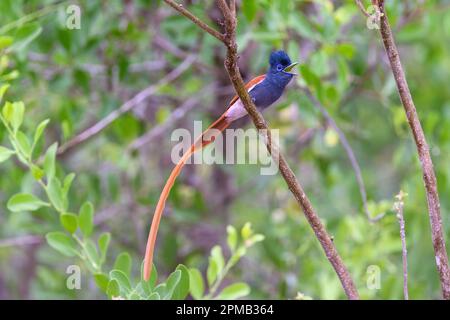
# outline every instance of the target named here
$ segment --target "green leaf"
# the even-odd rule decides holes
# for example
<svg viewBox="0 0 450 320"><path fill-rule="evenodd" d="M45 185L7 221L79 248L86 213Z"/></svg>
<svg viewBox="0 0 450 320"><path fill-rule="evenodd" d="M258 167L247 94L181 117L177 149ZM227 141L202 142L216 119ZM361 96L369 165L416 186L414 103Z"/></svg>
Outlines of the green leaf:
<svg viewBox="0 0 450 320"><path fill-rule="evenodd" d="M159 285L155 287L154 292L158 293L160 297L164 297L165 296L167 291L167 287L166 283L163 283L159 284Z"/></svg>
<svg viewBox="0 0 450 320"><path fill-rule="evenodd" d="M56 250L64 255L69 256L69 257L77 255L78 251L77 250L77 245L73 238L62 232L51 232L46 235L46 239L49 245Z"/></svg>
<svg viewBox="0 0 450 320"><path fill-rule="evenodd" d="M248 295L250 292L250 287L245 283L240 282L242 283L235 283L223 289L221 293L217 296L217 299L226 300L233 300Z"/></svg>
<svg viewBox="0 0 450 320"><path fill-rule="evenodd" d="M68 192L70 188L75 177L75 174L73 173L71 173L65 177L63 183L62 191L64 196L67 197Z"/></svg>
<svg viewBox="0 0 450 320"><path fill-rule="evenodd" d="M173 292L172 299L175 300L184 300L188 294L189 292L190 283L189 278L189 271L185 266L181 264L177 266L176 270L177 270L181 271L181 275L180 280L178 284Z"/></svg>
<svg viewBox="0 0 450 320"><path fill-rule="evenodd" d="M271 42L280 41L286 38L286 34L282 32L270 31L272 32L260 31L255 31L251 33L251 35L252 39L256 41L265 42Z"/></svg>
<svg viewBox="0 0 450 320"><path fill-rule="evenodd" d="M103 273L97 273L95 274L94 275L94 280L96 284L99 289L106 293L108 288L109 280L109 276Z"/></svg>
<svg viewBox="0 0 450 320"><path fill-rule="evenodd" d="M189 271L190 288L190 292L193 298L198 300L202 298L204 293L204 284L202 276L199 270L194 268L190 268Z"/></svg>
<svg viewBox="0 0 450 320"><path fill-rule="evenodd" d="M252 21L253 21L256 15L258 7L256 0L244 0L242 3L242 10L247 20Z"/></svg>
<svg viewBox="0 0 450 320"><path fill-rule="evenodd" d="M245 246L240 246L232 256L230 259L230 263L232 266L236 264L246 253L247 250Z"/></svg>
<svg viewBox="0 0 450 320"><path fill-rule="evenodd" d="M164 300L170 300L172 297L176 288L180 282L181 278L182 271L181 270L177 270L172 273L169 276L166 281L166 286L165 291L163 297Z"/></svg>
<svg viewBox="0 0 450 320"><path fill-rule="evenodd" d="M108 296L112 298L115 297L119 297L120 295L120 287L118 281L114 279L111 279L108 284L107 287L106 292Z"/></svg>
<svg viewBox="0 0 450 320"><path fill-rule="evenodd" d="M109 273L110 279L115 280L116 280L119 286L120 290L120 292L122 292L126 295L130 293L131 289L131 285L129 280L126 274L119 270L113 270Z"/></svg>
<svg viewBox="0 0 450 320"><path fill-rule="evenodd" d="M75 214L71 213L64 213L60 215L60 221L62 226L70 233L74 233L77 229L78 224L77 221L77 217Z"/></svg>
<svg viewBox="0 0 450 320"><path fill-rule="evenodd" d="M17 102L12 103L11 107L12 109L10 117L10 122L14 132L18 132L17 131L20 127L23 121L23 119L25 108L24 103L21 101Z"/></svg>
<svg viewBox="0 0 450 320"><path fill-rule="evenodd" d="M144 299L144 296L147 296L151 293L144 290L144 289L141 282L139 282L133 290L132 288L132 291L139 295L141 299Z"/></svg>
<svg viewBox="0 0 450 320"><path fill-rule="evenodd" d="M12 212L31 211L37 210L41 207L45 206L49 206L49 203L43 201L31 194L25 193L20 193L15 195L10 198L7 204L7 208Z"/></svg>
<svg viewBox="0 0 450 320"><path fill-rule="evenodd" d="M309 86L318 90L321 85L321 81L319 77L306 65L304 65L304 64L300 66L301 75L308 85Z"/></svg>
<svg viewBox="0 0 450 320"><path fill-rule="evenodd" d="M3 55L1 56L0 57L0 73L2 73L7 67L8 69L9 63L9 57L7 55ZM5 84L5 86L7 86L10 84Z"/></svg>
<svg viewBox="0 0 450 320"><path fill-rule="evenodd" d="M220 246L217 245L213 247L211 251L211 259L214 260L217 267L217 274L221 274L225 264L223 255L222 250Z"/></svg>
<svg viewBox="0 0 450 320"><path fill-rule="evenodd" d="M161 300L160 295L156 292L154 292L150 294L147 298L147 300Z"/></svg>
<svg viewBox="0 0 450 320"><path fill-rule="evenodd" d="M51 119L47 119L45 120L44 120L38 125L34 135L34 139L33 146L36 145L36 144L44 131L50 120Z"/></svg>
<svg viewBox="0 0 450 320"><path fill-rule="evenodd" d="M249 247L255 244L255 243L263 241L265 238L265 236L261 234L256 234L252 236L246 241L246 246Z"/></svg>
<svg viewBox="0 0 450 320"><path fill-rule="evenodd" d="M64 197L60 181L57 178L53 177L49 180L47 187L46 188L47 194L51 202L55 208L59 211L65 211L66 207L64 201ZM80 230L81 228L81 220L80 223Z"/></svg>
<svg viewBox="0 0 450 320"><path fill-rule="evenodd" d="M228 227L227 225L227 242L231 252L233 252L235 251L238 239L238 236L237 231L233 226L229 225Z"/></svg>
<svg viewBox="0 0 450 320"><path fill-rule="evenodd" d="M305 38L315 39L319 38L319 36L316 31L315 31L313 26L309 21L307 17L298 11L297 10L296 15L291 15L288 22L292 27L292 28Z"/></svg>
<svg viewBox="0 0 450 320"><path fill-rule="evenodd" d="M12 44L14 39L12 37L8 36L0 36L0 50L1 50L8 47Z"/></svg>
<svg viewBox="0 0 450 320"><path fill-rule="evenodd" d="M42 27L37 23L29 23L20 27L17 31L15 35L14 43L10 48L10 50L15 51L21 51L25 49L35 38L37 38L42 31Z"/></svg>
<svg viewBox="0 0 450 320"><path fill-rule="evenodd" d="M218 273L218 269L216 261L210 257L208 266L207 271L207 280L210 287L213 284L217 277Z"/></svg>
<svg viewBox="0 0 450 320"><path fill-rule="evenodd" d="M336 48L338 53L342 55L346 58L349 59L353 58L355 51L355 46L349 43L342 43L338 45L337 46Z"/></svg>
<svg viewBox="0 0 450 320"><path fill-rule="evenodd" d="M31 145L29 141L27 136L21 131L18 131L16 136L18 144L19 150L23 153L26 158L30 158L31 156Z"/></svg>
<svg viewBox="0 0 450 320"><path fill-rule="evenodd" d="M0 80L5 81L10 81L18 78L20 74L19 73L17 70L14 70L10 72L2 75L0 76Z"/></svg>
<svg viewBox="0 0 450 320"><path fill-rule="evenodd" d="M100 260L102 264L105 261L111 237L111 234L108 232L106 232L101 234L98 240L98 245L100 252Z"/></svg>
<svg viewBox="0 0 450 320"><path fill-rule="evenodd" d="M39 180L43 178L44 174L44 171L36 165L32 164L31 167L31 171L33 176L35 180Z"/></svg>
<svg viewBox="0 0 450 320"><path fill-rule="evenodd" d="M11 155L12 155L16 152L14 151L9 149L2 146L0 146L0 163L5 161L9 159Z"/></svg>
<svg viewBox="0 0 450 320"><path fill-rule="evenodd" d="M253 231L249 222L248 223L247 221L241 230L241 235L244 241L250 238L250 237L253 233Z"/></svg>
<svg viewBox="0 0 450 320"><path fill-rule="evenodd" d="M156 284L158 277L158 273L155 265L153 263L152 271L150 275L150 278L148 282L150 286L151 287L153 288Z"/></svg>
<svg viewBox="0 0 450 320"><path fill-rule="evenodd" d="M94 269L98 269L100 266L100 258L98 254L97 248L94 242L90 239L86 239L84 248L86 253L87 254Z"/></svg>
<svg viewBox="0 0 450 320"><path fill-rule="evenodd" d="M11 122L13 111L13 105L11 102L7 101L6 101L3 107L2 112L4 118L8 123L12 123Z"/></svg>
<svg viewBox="0 0 450 320"><path fill-rule="evenodd" d="M117 257L115 261L113 269L116 269L121 271L125 274L129 276L131 272L131 269L132 263L130 255L126 252L121 252Z"/></svg>
<svg viewBox="0 0 450 320"><path fill-rule="evenodd" d="M151 290L152 291L156 284L158 276L157 270L154 264L153 263L152 269L152 273L151 271L150 277L148 281L145 281L143 278L143 270L144 262L142 262L141 267L141 282L143 289L144 290L146 294L150 294Z"/></svg>
<svg viewBox="0 0 450 320"><path fill-rule="evenodd" d="M47 178L49 180L54 177L55 173L55 160L57 148L58 147L57 143L54 143L47 149L44 160L44 170L46 174Z"/></svg>
<svg viewBox="0 0 450 320"><path fill-rule="evenodd" d="M144 298L142 297L138 294L136 292L132 292L127 296L127 300L141 300Z"/></svg>
<svg viewBox="0 0 450 320"><path fill-rule="evenodd" d="M92 203L90 202L85 202L80 209L79 214L79 225L80 229L85 237L89 237L93 230L93 213L94 209Z"/></svg>
<svg viewBox="0 0 450 320"><path fill-rule="evenodd" d="M3 84L5 85L0 86L0 103L2 100L4 95L10 86L9 84Z"/></svg>

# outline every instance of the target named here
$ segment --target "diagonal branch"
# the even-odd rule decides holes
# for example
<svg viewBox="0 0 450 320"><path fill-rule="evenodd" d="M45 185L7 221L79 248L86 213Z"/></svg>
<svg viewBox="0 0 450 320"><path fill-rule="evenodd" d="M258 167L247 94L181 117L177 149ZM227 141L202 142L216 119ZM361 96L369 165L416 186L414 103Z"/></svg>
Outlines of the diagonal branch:
<svg viewBox="0 0 450 320"><path fill-rule="evenodd" d="M146 88L138 93L132 98L124 103L117 109L113 111L105 117L70 140L61 146L58 150L58 155L61 155L65 153L69 150L91 138L96 135L107 127L113 122L121 116L134 108L143 102L157 91L162 86L176 79L188 69L195 60L195 56L190 55L176 68L157 83Z"/></svg>
<svg viewBox="0 0 450 320"><path fill-rule="evenodd" d="M218 31L214 29L207 24L202 21L186 9L183 6L183 5L176 2L172 0L164 0L165 2L177 11L189 19L194 23L214 37L223 42L225 38L225 36Z"/></svg>
<svg viewBox="0 0 450 320"><path fill-rule="evenodd" d="M217 3L225 18L225 37L223 41L227 48L227 55L225 61L225 66L231 81L238 95L256 127L265 138L267 148L269 152L278 165L280 171L290 190L303 210L307 219L315 233L328 259L337 273L346 294L351 299L360 299L355 286L342 260L337 251L331 238L327 232L319 217L315 212L310 201L284 157L279 151L279 147L272 140L271 132L268 128L264 119L253 103L246 89L237 64L238 57L236 39L236 17L233 9L230 9L224 0L217 0ZM190 19L202 28L201 24L197 23L198 19ZM233 6L235 1L231 1Z"/></svg>
<svg viewBox="0 0 450 320"><path fill-rule="evenodd" d="M367 194L362 175L361 169L351 146L346 137L344 132L339 128L337 124L332 117L328 112L311 92L308 88L302 88L302 89L315 106L319 109L329 125L335 130L339 137L339 141L347 154L351 165L355 174L359 189L363 204L364 211L368 220L371 222L376 222L384 217L384 212L374 217L372 217L369 211L367 201Z"/></svg>
<svg viewBox="0 0 450 320"><path fill-rule="evenodd" d="M429 149L406 79L401 62L398 50L395 43L392 32L386 13L384 5L384 0L372 0L373 4L377 5L381 13L380 22L380 33L386 53L389 59L391 68L395 79L399 95L404 108L409 125L413 135L422 168L427 200L433 245L435 253L435 258L441 284L443 297L445 299L450 299L450 273L441 216L440 211L440 205L437 187L437 182Z"/></svg>
<svg viewBox="0 0 450 320"><path fill-rule="evenodd" d="M355 0L356 5L358 6L360 10L366 17L370 17L370 15L364 7L363 2L362 4L361 0Z"/></svg>

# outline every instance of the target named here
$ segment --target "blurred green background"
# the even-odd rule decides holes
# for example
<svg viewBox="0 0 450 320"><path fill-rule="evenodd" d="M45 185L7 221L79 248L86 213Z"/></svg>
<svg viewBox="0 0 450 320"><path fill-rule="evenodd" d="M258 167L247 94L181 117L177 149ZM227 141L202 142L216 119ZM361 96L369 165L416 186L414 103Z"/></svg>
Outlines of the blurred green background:
<svg viewBox="0 0 450 320"><path fill-rule="evenodd" d="M174 128L193 129L193 120L213 121L224 111L233 91L223 66L225 47L159 0L90 1L1 0L0 35L14 37L14 46L8 49L9 62L7 67L19 71L11 77L7 99L24 101L27 109L23 128L33 130L41 120L50 119L44 139L37 147L42 151L55 141L62 145L118 108L135 94L156 83L193 54L195 60L177 79L161 85L155 93L93 137L59 156L58 171L78 174L69 195L71 204L77 207L87 199L94 203L96 230L112 232L111 249L106 262L111 264L118 252L129 251L135 266L133 272L138 274L153 210L164 182L173 166L170 156L174 142L169 139ZM436 269L421 170L416 151L377 30L368 30L365 18L352 1L312 0L308 1L238 0L238 39L241 71L245 81L266 71L268 54L274 49L285 49L293 60L301 63L297 85L291 84L281 100L264 114L271 127L280 129L282 149L331 235L363 298L382 299L403 299L403 281L399 226L392 208L395 196L401 189L409 195L404 202L408 252L410 297L414 299L440 298L440 287ZM205 271L209 251L214 244L225 244L227 224L241 226L249 220L256 232L265 235L265 240L250 251L227 277L247 282L252 289L248 298L294 299L299 292L315 299L340 299L345 297L339 281L302 213L280 176L260 176L259 165L189 165L184 170L171 193L161 227L155 261L161 275L167 275L180 263ZM450 233L450 165L450 54L450 1L387 1L387 10L411 90L431 151L437 176L443 222L448 241ZM83 272L82 290L68 290L65 284L67 266L78 263L76 258L64 257L46 244L44 234L61 227L52 209L42 208L34 212L10 212L5 204L13 194L25 190L39 193L32 176L18 161L7 161L0 164L0 299L104 298L87 272ZM371 224L365 215L354 172L336 133L298 85L310 89L344 132L359 162L367 190L371 215L386 213L380 221ZM216 28L221 28L219 11L212 0L186 0L186 7ZM68 8L73 3L81 9L81 29L67 28ZM376 290L367 285L370 265L380 267L380 287ZM192 97L192 105L180 119L173 121L173 113ZM158 131L144 144L134 148L144 135L156 127ZM0 141L7 146L7 132L0 127ZM241 125L248 128L252 125L245 120Z"/></svg>

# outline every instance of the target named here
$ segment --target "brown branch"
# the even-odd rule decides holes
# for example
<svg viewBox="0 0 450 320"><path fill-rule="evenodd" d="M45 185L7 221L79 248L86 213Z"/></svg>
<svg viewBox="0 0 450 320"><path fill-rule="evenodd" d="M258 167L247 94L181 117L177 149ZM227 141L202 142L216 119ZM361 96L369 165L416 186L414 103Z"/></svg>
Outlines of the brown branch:
<svg viewBox="0 0 450 320"><path fill-rule="evenodd" d="M223 42L227 48L227 53L225 61L225 67L236 92L250 116L255 126L265 138L267 148L273 159L278 163L279 169L290 190L303 210L307 219L320 243L328 259L336 272L349 299L359 299L359 295L353 282L342 260L337 251L331 238L327 232L319 217L315 212L310 201L284 157L279 151L279 148L276 143L272 141L271 133L264 119L252 101L246 89L237 64L238 57L236 39L236 17L232 12L224 0L217 0L217 4L221 10L225 19L225 34ZM203 29L201 21L183 8L183 12L177 9L184 15L191 18L190 19L196 24Z"/></svg>
<svg viewBox="0 0 450 320"><path fill-rule="evenodd" d="M236 0L230 0L230 5L229 5L231 13L232 16L235 17L236 17Z"/></svg>
<svg viewBox="0 0 450 320"><path fill-rule="evenodd" d="M408 195L401 190L398 195L397 194L395 198L398 200L394 204L394 209L397 213L397 218L399 222L400 228L400 234L402 246L402 253L403 275L403 283L404 299L409 301L408 286L408 276L407 253L406 241L405 226L405 222L403 213L404 203L404 198Z"/></svg>
<svg viewBox="0 0 450 320"><path fill-rule="evenodd" d="M223 42L225 37L225 36L202 21L190 12L183 7L183 5L176 2L172 0L164 0L166 3L183 15L189 19L201 28L219 40Z"/></svg>
<svg viewBox="0 0 450 320"><path fill-rule="evenodd" d="M435 258L438 271L444 299L450 299L450 272L447 255L440 211L440 205L435 174L428 146L406 79L398 52L384 6L384 0L374 1L379 7L381 13L380 24L380 32L386 53L389 59L391 68L395 79L399 95L404 108L409 125L411 129L416 146L422 169L425 187L431 228L432 240L435 253Z"/></svg>
<svg viewBox="0 0 450 320"><path fill-rule="evenodd" d="M222 1L218 1L219 7L222 11L225 18L225 22L227 54L225 62L225 66L234 87L245 108L249 114L256 128L265 136L267 148L273 159L278 163L279 169L289 189L292 193L303 210L305 215L321 245L326 255L336 272L349 299L360 299L355 286L342 260L337 251L331 238L328 234L320 219L313 209L312 205L292 170L289 166L283 155L279 152L279 147L272 140L270 131L263 117L254 104L249 95L246 89L237 64L238 57L236 39L235 35L236 29L236 18L227 7L223 5Z"/></svg>
<svg viewBox="0 0 450 320"><path fill-rule="evenodd" d="M176 79L187 70L196 58L192 55L187 58L176 68L157 83L146 88L138 93L132 98L124 103L117 109L113 111L105 117L70 140L61 146L58 150L58 155L61 155L65 153L69 150L91 138L103 130L122 115L128 112L143 102L157 91L162 86Z"/></svg>

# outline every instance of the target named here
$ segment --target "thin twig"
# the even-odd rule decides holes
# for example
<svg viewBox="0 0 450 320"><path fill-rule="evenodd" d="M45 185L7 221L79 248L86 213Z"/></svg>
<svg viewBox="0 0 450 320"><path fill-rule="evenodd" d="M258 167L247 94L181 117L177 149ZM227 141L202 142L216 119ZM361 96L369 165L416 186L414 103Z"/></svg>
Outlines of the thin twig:
<svg viewBox="0 0 450 320"><path fill-rule="evenodd" d="M337 124L328 112L311 92L308 88L301 88L312 102L315 107L320 111L327 122L336 132L338 134L339 140L343 147L349 159L351 165L355 174L359 189L363 204L364 211L367 217L370 222L376 222L384 217L385 213L382 213L372 218L368 208L367 198L367 194L364 182L362 175L361 169L352 148L349 143L344 132L339 128Z"/></svg>
<svg viewBox="0 0 450 320"><path fill-rule="evenodd" d="M408 275L407 252L406 241L405 226L405 222L403 213L404 203L404 198L408 195L401 190L398 195L395 196L396 200L394 203L394 209L396 212L400 227L400 234L402 246L402 253L403 275L403 283L404 299L409 301L408 286Z"/></svg>
<svg viewBox="0 0 450 320"><path fill-rule="evenodd" d="M384 5L384 0L373 1L378 6L381 13L380 22L380 33L390 64L396 83L399 95L405 111L407 119L413 135L421 165L426 192L429 215L431 228L432 240L435 253L435 258L438 271L444 299L450 299L450 273L441 216L440 211L440 205L437 187L437 183L432 161L427 143L409 88L402 66L400 58L386 13Z"/></svg>
<svg viewBox="0 0 450 320"><path fill-rule="evenodd" d="M195 59L196 58L192 55L187 58L176 68L156 84L152 85L141 91L129 100L95 124L82 132L61 146L58 150L58 156L66 152L70 149L93 137L110 125L113 122L121 116L139 105L156 92L162 86L176 79L188 69Z"/></svg>
<svg viewBox="0 0 450 320"><path fill-rule="evenodd" d="M362 0L355 0L355 1L357 5L361 11L366 17L370 17L370 15L365 8L361 1Z"/></svg>
<svg viewBox="0 0 450 320"><path fill-rule="evenodd" d="M183 5L176 2L172 0L164 0L166 3L186 17L188 18L197 25L204 30L219 40L223 42L225 37L218 31L209 26L183 7Z"/></svg>

